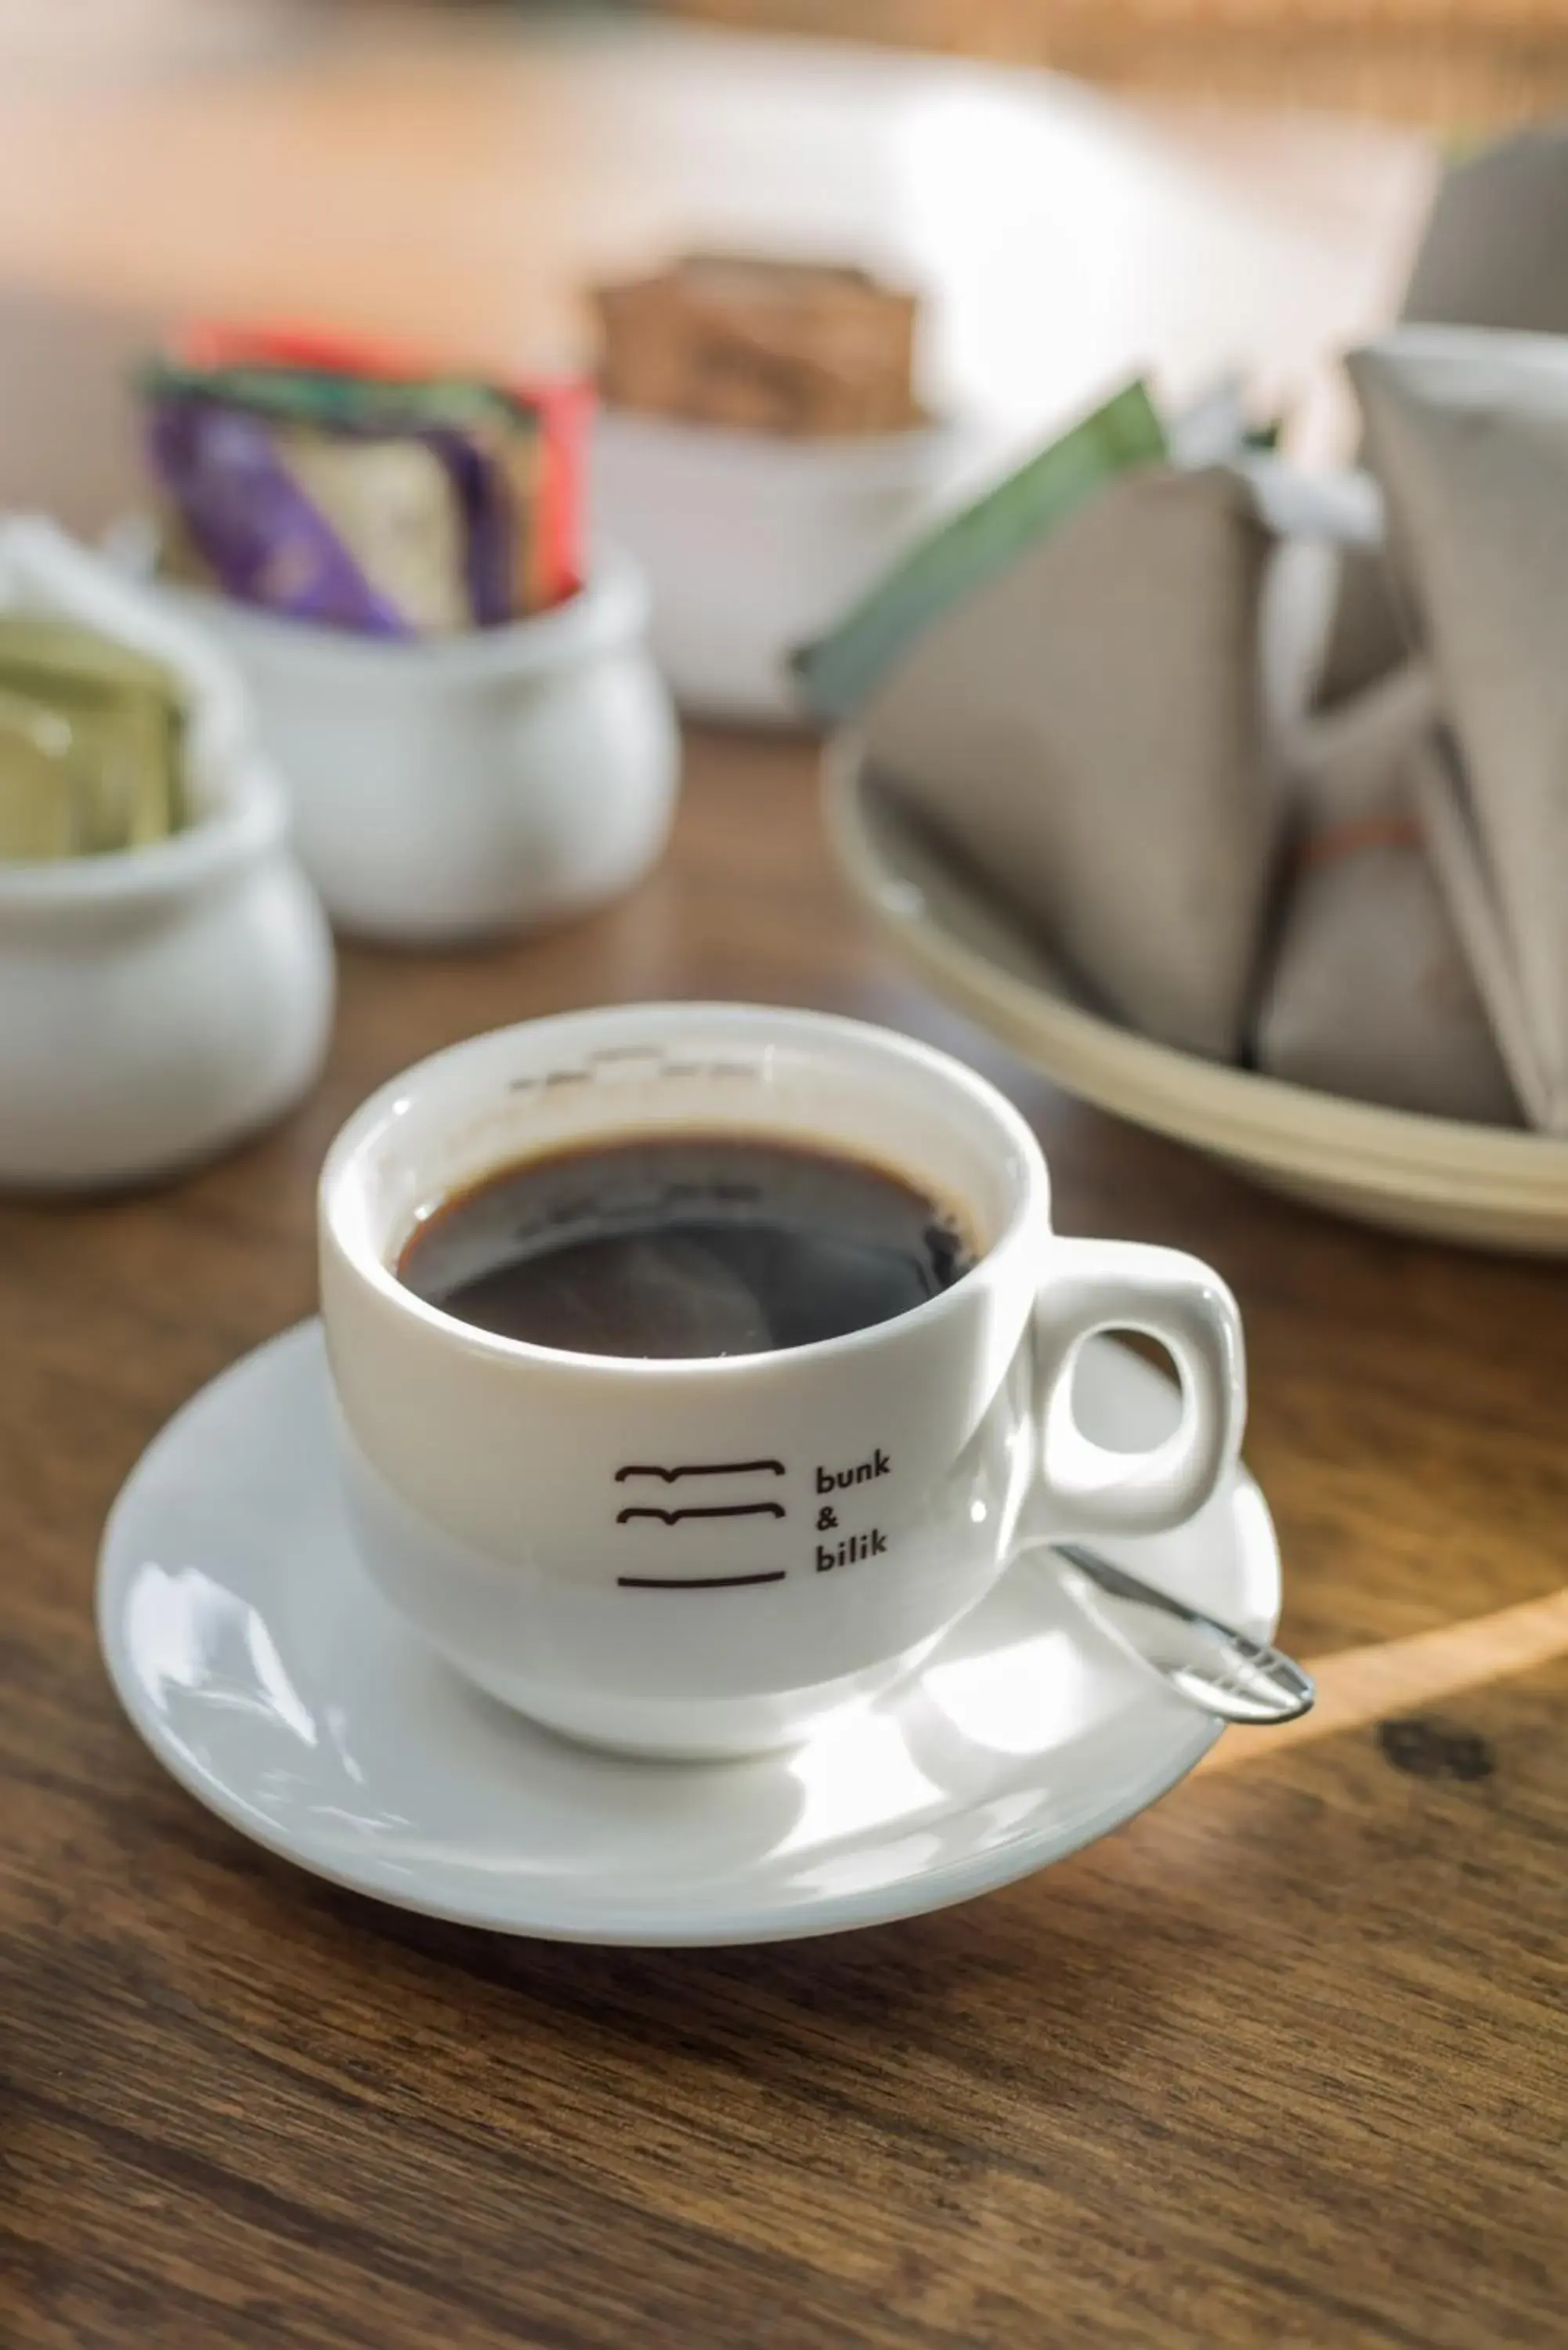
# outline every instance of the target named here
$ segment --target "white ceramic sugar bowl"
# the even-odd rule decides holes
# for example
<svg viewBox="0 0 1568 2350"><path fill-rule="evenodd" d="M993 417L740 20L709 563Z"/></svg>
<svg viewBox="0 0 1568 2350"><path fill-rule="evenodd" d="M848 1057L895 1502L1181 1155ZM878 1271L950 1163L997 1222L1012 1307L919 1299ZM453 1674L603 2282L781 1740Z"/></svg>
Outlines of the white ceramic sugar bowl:
<svg viewBox="0 0 1568 2350"><path fill-rule="evenodd" d="M287 805L254 747L244 693L224 663L116 573L41 521L0 525L0 606L68 618L150 651L180 673L188 693L187 781L196 819L171 838L125 852L42 863L0 863L0 1183L23 1188L96 1187L145 1179L218 1150L290 1107L317 1076L326 1049L334 995L331 942L320 905L289 852Z"/></svg>
<svg viewBox="0 0 1568 2350"><path fill-rule="evenodd" d="M357 936L431 947L532 929L579 915L628 889L657 859L670 828L679 774L679 740L670 699L648 648L648 595L639 571L614 549L598 548L587 584L562 606L511 625L418 644L389 643L278 618L209 592L161 585L171 608L209 632L232 656L254 696L262 742L291 795L297 850L337 927Z"/></svg>
<svg viewBox="0 0 1568 2350"><path fill-rule="evenodd" d="M651 583L653 650L680 704L693 712L751 723L798 723L801 713L788 670L791 650L827 628L934 518L982 453L983 441L973 425L950 421L863 439L809 442L606 409L595 418L592 478L594 527L629 549Z"/></svg>

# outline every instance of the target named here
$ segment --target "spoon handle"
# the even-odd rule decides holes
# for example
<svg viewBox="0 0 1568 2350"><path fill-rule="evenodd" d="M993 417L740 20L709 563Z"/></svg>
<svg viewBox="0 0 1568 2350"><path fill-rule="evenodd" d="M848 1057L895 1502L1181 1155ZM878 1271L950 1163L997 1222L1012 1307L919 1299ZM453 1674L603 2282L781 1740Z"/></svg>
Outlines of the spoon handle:
<svg viewBox="0 0 1568 2350"><path fill-rule="evenodd" d="M1063 1577L1090 1617L1196 1705L1223 1721L1258 1725L1286 1722L1307 1712L1315 1700L1315 1685L1304 1669L1278 1648L1246 1635L1153 1586L1077 1543L1061 1542L1048 1545L1068 1571Z"/></svg>

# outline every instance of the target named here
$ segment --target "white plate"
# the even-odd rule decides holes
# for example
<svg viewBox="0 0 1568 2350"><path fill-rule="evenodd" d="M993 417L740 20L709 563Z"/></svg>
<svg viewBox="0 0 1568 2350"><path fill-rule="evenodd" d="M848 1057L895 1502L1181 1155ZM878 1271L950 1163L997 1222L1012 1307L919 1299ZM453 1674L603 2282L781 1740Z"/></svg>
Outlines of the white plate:
<svg viewBox="0 0 1568 2350"><path fill-rule="evenodd" d="M346 1534L329 1450L327 1375L318 1324L308 1323L253 1353L200 1393L152 1442L110 1513L99 1567L99 1638L120 1701L157 1757L200 1800L258 1843L341 1885L428 1914L519 1934L646 1946L760 1941L860 1926L938 1908L1015 1879L1106 1833L1168 1791L1213 1743L1217 1729L1081 1617L1044 1558L1023 1559L905 1688L791 1753L725 1764L656 1763L604 1756L539 1731L455 1679L383 1605L357 1564ZM1127 1561L1194 1602L1266 1637L1279 1612L1278 1550L1262 1495L1241 1471L1230 1488L1179 1534L1122 1545ZM1173 1389L1132 1354L1102 1340L1085 1355L1080 1415L1101 1441L1147 1445L1174 1422Z"/></svg>
<svg viewBox="0 0 1568 2350"><path fill-rule="evenodd" d="M1568 1140L1428 1117L1340 1098L1165 1047L1077 1004L1030 933L976 881L953 866L889 789L863 772L855 743L843 740L829 761L827 828L836 861L854 894L897 952L929 986L1065 1089L1129 1120L1210 1152L1269 1186L1371 1222L1434 1237L1551 1255L1568 1254Z"/></svg>

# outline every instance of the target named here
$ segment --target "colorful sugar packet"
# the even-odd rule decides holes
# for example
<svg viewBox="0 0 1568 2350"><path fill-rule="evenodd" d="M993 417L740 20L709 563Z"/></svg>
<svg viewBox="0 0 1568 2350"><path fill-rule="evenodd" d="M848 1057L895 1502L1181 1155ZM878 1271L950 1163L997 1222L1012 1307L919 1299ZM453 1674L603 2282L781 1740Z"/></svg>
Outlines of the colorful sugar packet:
<svg viewBox="0 0 1568 2350"><path fill-rule="evenodd" d="M591 393L580 378L502 382L434 370L407 355L330 335L198 323L185 328L143 371L147 455L164 514L166 569L286 618L398 641L505 625L557 605L581 585L584 449Z"/></svg>
<svg viewBox="0 0 1568 2350"><path fill-rule="evenodd" d="M36 861L100 854L147 845L179 830L186 819L183 784L184 702L178 681L160 662L72 621L0 612L0 861Z"/></svg>
<svg viewBox="0 0 1568 2350"><path fill-rule="evenodd" d="M654 276L593 289L601 333L601 382L609 405L705 425L804 439L842 438L907 432L929 421L914 388L919 297L909 288L886 283L861 267L755 255L690 254Z"/></svg>

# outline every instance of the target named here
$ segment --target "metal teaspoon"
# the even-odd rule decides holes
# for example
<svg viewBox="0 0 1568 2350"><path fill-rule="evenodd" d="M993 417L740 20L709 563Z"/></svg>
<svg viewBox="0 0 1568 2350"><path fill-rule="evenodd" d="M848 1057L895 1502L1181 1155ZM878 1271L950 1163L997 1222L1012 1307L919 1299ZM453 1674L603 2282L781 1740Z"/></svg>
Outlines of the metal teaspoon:
<svg viewBox="0 0 1568 2350"><path fill-rule="evenodd" d="M1077 1543L1061 1542L1047 1545L1067 1570L1063 1578L1088 1615L1115 1638L1201 1709L1226 1721L1261 1725L1286 1722L1307 1712L1315 1701L1315 1684L1301 1666L1279 1649L1246 1635L1149 1584Z"/></svg>

